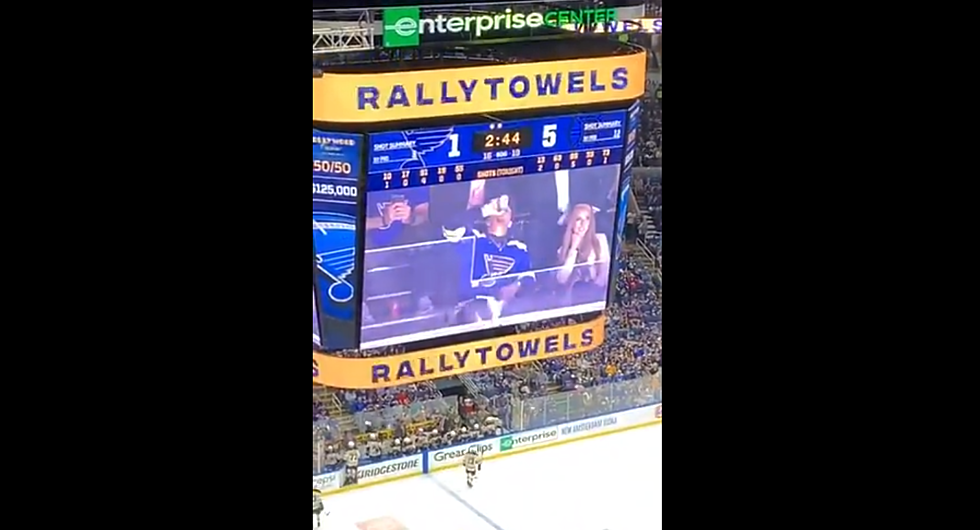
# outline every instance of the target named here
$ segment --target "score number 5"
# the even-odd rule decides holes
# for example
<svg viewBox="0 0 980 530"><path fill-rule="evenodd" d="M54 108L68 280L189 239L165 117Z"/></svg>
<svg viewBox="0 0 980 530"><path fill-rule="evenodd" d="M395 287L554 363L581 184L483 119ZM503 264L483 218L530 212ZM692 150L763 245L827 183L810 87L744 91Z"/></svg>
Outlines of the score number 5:
<svg viewBox="0 0 980 530"><path fill-rule="evenodd" d="M558 128L556 124L551 124L543 126L542 134L543 132L542 146L545 148L552 148L556 146L557 142L557 135L556 133Z"/></svg>

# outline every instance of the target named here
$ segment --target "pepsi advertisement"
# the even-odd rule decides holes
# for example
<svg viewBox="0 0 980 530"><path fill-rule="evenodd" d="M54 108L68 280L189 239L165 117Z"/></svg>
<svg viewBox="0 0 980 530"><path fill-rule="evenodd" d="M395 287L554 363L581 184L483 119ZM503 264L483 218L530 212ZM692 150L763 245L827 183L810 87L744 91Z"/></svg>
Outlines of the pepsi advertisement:
<svg viewBox="0 0 980 530"><path fill-rule="evenodd" d="M368 134L364 234L363 301L360 326L361 347L374 348L602 310L607 306L615 250L625 215L621 177L626 160L626 140L631 128L626 110Z"/></svg>
<svg viewBox="0 0 980 530"><path fill-rule="evenodd" d="M355 322L357 302L356 283L357 243L358 239L359 179L362 174L361 159L363 141L360 135L324 132L313 130L313 218L314 298L314 344L326 350L357 348L358 336Z"/></svg>

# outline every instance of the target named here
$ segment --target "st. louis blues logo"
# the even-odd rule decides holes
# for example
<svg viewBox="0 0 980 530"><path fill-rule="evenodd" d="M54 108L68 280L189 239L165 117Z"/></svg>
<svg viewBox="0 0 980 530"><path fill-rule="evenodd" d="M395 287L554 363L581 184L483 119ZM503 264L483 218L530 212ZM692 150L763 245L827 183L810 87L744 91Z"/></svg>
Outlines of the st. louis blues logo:
<svg viewBox="0 0 980 530"><path fill-rule="evenodd" d="M485 288L492 288L496 283L496 278L509 274L513 269L516 263L515 259L507 256L487 254L483 255L486 273L480 280L479 285Z"/></svg>
<svg viewBox="0 0 980 530"><path fill-rule="evenodd" d="M423 155L433 152L447 143L451 138L454 128L450 127L445 129L434 129L410 130L402 132L402 136L414 146L412 150L412 157L402 162L400 169L404 170L418 168L424 168L426 165Z"/></svg>
<svg viewBox="0 0 980 530"><path fill-rule="evenodd" d="M326 292L327 296L336 303L348 303L354 298L354 289L349 280L349 276L353 271L355 264L356 227L354 217L340 214L315 214L313 218L313 228L314 244L317 252L316 257L317 268L332 282Z"/></svg>

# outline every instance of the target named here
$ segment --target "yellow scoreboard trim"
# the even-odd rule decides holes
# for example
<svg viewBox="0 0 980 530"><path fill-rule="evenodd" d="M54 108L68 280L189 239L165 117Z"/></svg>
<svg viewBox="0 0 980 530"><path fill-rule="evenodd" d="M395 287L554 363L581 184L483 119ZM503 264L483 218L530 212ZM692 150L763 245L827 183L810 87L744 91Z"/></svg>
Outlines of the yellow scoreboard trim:
<svg viewBox="0 0 980 530"><path fill-rule="evenodd" d="M372 74L345 74L327 73L313 80L313 122L371 123L579 105L629 100L641 97L645 91L646 51L638 51L631 54L600 58L419 71Z"/></svg>
<svg viewBox="0 0 980 530"><path fill-rule="evenodd" d="M329 387L347 389L377 389L436 379L488 369L515 365L527 362L593 351L605 342L605 317L600 317L587 323L550 329L545 331L523 334L394 356L362 359L339 357L313 352L313 383Z"/></svg>

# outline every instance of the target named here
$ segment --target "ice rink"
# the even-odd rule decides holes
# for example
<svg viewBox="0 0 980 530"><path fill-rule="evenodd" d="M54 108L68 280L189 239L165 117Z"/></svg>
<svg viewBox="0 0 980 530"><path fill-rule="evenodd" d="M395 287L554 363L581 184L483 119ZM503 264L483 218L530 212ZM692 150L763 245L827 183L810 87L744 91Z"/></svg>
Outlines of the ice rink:
<svg viewBox="0 0 980 530"><path fill-rule="evenodd" d="M662 529L662 426L658 425L487 461L472 491L466 487L464 471L459 468L330 496L324 498L325 510L332 513L322 521L324 530L656 530Z"/></svg>

